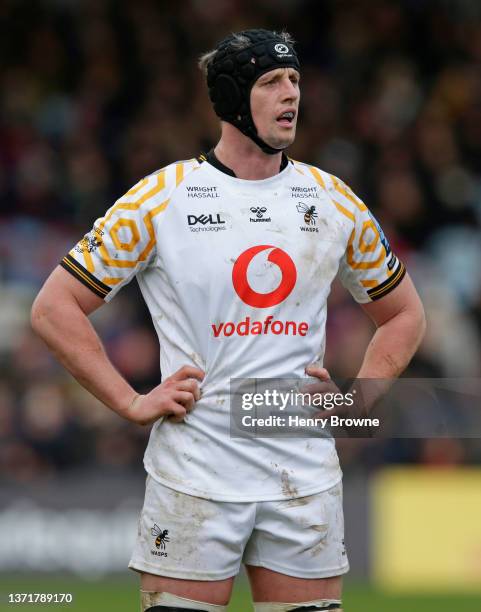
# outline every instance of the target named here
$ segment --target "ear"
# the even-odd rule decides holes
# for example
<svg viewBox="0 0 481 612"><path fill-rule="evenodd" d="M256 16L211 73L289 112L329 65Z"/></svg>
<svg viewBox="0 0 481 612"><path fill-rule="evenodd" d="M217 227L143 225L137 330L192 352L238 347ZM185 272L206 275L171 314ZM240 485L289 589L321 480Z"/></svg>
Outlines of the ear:
<svg viewBox="0 0 481 612"><path fill-rule="evenodd" d="M241 92L237 83L230 75L220 75L216 80L213 90L213 100L215 111L220 115L231 114L237 111L241 103Z"/></svg>

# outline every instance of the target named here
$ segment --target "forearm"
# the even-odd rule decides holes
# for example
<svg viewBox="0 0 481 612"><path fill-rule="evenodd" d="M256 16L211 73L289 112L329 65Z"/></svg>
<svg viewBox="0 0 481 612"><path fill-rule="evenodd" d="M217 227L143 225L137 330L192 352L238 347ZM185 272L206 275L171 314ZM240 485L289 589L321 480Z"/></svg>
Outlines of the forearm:
<svg viewBox="0 0 481 612"><path fill-rule="evenodd" d="M81 311L75 301L53 305L40 304L32 310L32 325L37 334L45 341L56 357L80 384L106 405L123 417L136 394L134 390L115 368L109 359L98 336L86 315Z"/></svg>
<svg viewBox="0 0 481 612"><path fill-rule="evenodd" d="M360 369L356 378L392 379L396 378L404 371L418 348L423 336L425 328L424 315L422 311L406 311L398 314L378 327L367 349Z"/></svg>
<svg viewBox="0 0 481 612"><path fill-rule="evenodd" d="M421 342L425 328L424 314L422 307L412 310L402 311L378 327L366 351L363 362L351 390L356 392L357 402L356 409L367 415L379 399L387 393L393 382L406 368Z"/></svg>

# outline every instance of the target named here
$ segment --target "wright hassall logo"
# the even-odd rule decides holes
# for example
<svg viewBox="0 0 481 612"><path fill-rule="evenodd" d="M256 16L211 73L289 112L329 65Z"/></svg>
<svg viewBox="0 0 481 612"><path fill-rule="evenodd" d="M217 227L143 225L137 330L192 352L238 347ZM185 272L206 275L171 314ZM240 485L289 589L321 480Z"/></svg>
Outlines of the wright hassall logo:
<svg viewBox="0 0 481 612"><path fill-rule="evenodd" d="M220 231L225 230L225 220L222 219L220 212L215 214L203 214L197 215L191 214L187 215L188 226L192 232L207 231Z"/></svg>
<svg viewBox="0 0 481 612"><path fill-rule="evenodd" d="M216 198L221 197L217 191L217 186L186 186L187 194L188 198Z"/></svg>

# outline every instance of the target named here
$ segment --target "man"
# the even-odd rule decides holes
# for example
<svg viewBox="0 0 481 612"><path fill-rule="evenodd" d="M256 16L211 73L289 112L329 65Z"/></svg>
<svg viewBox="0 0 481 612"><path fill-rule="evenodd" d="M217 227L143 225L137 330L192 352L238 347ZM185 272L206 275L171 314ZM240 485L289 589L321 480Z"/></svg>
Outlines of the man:
<svg viewBox="0 0 481 612"><path fill-rule="evenodd" d="M251 30L231 35L201 59L214 108L221 121L221 141L207 156L171 165L144 178L121 198L63 260L42 288L32 308L32 325L76 379L116 413L138 424L154 424L144 460L148 478L137 543L129 566L141 573L142 611L156 612L168 610L226 610L234 578L243 560L249 577L256 611L341 610L341 576L349 569L343 542L341 474L333 440L320 438L309 439L309 451L302 439L238 439L229 437L229 382L231 378L317 377L324 384L330 376L321 366L325 339L326 299L336 273L378 327L357 377L393 378L405 368L420 342L424 327L423 309L410 279L365 205L338 179L316 168L288 159L282 151L294 141L298 111L300 66L290 35L261 30ZM139 395L113 367L87 317L136 275L160 341L162 383L145 395Z"/></svg>

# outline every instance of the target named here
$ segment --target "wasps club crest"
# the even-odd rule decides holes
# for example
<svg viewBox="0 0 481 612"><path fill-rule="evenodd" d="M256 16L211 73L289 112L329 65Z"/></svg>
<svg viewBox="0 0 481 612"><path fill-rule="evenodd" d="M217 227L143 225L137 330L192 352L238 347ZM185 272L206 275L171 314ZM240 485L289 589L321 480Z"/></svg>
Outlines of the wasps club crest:
<svg viewBox="0 0 481 612"><path fill-rule="evenodd" d="M167 557L167 553L163 551L165 551L166 547L166 543L170 541L168 535L169 531L166 529L162 530L157 524L153 524L155 525L151 528L151 535L155 538L154 543L157 550L152 550L151 553L157 556L163 556Z"/></svg>

